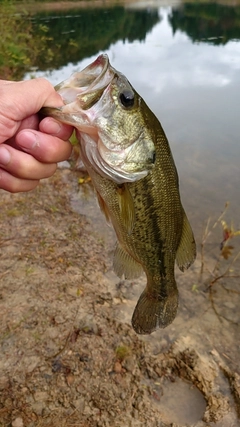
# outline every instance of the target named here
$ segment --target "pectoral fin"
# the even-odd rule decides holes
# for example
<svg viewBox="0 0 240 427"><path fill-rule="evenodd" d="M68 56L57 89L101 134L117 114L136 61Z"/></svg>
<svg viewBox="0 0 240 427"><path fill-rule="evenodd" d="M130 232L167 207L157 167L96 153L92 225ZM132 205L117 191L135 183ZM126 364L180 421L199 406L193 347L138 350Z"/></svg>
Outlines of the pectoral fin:
<svg viewBox="0 0 240 427"><path fill-rule="evenodd" d="M117 244L114 255L113 264L113 268L118 277L122 277L124 275L126 279L131 279L139 277L142 274L143 270L141 264L140 264L136 261L118 244Z"/></svg>
<svg viewBox="0 0 240 427"><path fill-rule="evenodd" d="M190 224L186 215L184 211L183 212L183 223L182 234L180 242L177 250L176 259L177 264L180 270L183 271L189 267L194 261L196 257L196 246L192 230Z"/></svg>
<svg viewBox="0 0 240 427"><path fill-rule="evenodd" d="M135 217L135 210L132 196L129 189L127 184L122 184L117 186L117 190L119 205L121 220L126 229L128 234L131 234L134 225Z"/></svg>

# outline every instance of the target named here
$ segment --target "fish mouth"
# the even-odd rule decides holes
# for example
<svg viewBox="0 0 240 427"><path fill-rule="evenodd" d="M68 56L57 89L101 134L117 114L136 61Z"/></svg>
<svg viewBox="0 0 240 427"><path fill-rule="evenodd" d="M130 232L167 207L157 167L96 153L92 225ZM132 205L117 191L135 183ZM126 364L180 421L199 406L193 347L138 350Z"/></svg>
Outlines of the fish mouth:
<svg viewBox="0 0 240 427"><path fill-rule="evenodd" d="M44 115L48 115L53 117L76 128L81 150L81 155L86 167L88 166L89 171L95 169L102 177L110 179L119 184L126 182L133 182L145 177L153 167L153 154L154 146L149 148L144 147L145 143L142 137L139 141L139 135L135 137L126 135L122 143L118 143L118 135L112 133L110 124L111 122L111 117L116 107L116 92L118 88L125 84L126 78L115 70L111 65L106 54L100 54L98 58L81 71L75 73L66 80L56 86L55 89L62 98L64 105L58 108L45 107L40 111ZM145 155L145 158L138 152L142 150ZM124 80L120 85L119 81L119 76Z"/></svg>
<svg viewBox="0 0 240 427"><path fill-rule="evenodd" d="M115 71L110 65L108 56L105 54L100 54L97 59L81 71L75 73L68 79L56 86L55 89L61 96L65 105L69 104L77 100L78 107L79 107L83 110L88 110L95 104L98 102L106 88L110 85L115 75Z"/></svg>
<svg viewBox="0 0 240 427"><path fill-rule="evenodd" d="M52 116L58 120L71 125L90 135L96 140L98 139L98 133L94 124L90 123L95 111L92 107L96 106L104 93L110 86L116 72L110 65L108 56L106 54L102 54L97 57L97 59L82 70L74 73L67 79L55 86L55 89L62 98L64 105L58 108L44 107L39 112L44 116Z"/></svg>

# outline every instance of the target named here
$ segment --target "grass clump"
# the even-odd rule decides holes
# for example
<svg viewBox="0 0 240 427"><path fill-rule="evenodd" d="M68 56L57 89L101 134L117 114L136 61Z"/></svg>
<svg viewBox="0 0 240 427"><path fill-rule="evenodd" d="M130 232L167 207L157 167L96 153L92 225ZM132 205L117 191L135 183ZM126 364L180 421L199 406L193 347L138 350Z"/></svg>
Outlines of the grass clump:
<svg viewBox="0 0 240 427"><path fill-rule="evenodd" d="M120 345L116 347L115 352L117 358L120 362L124 360L125 358L131 354L131 348L125 345Z"/></svg>

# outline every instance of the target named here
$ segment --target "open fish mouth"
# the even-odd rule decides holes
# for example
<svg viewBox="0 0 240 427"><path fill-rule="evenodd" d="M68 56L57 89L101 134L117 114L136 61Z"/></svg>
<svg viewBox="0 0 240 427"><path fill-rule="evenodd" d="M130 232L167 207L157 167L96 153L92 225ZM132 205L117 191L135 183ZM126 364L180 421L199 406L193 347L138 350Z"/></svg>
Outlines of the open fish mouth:
<svg viewBox="0 0 240 427"><path fill-rule="evenodd" d="M55 87L56 91L60 94L63 100L64 104L69 104L75 101L77 97L79 107L83 110L89 109L93 105L100 99L104 91L112 81L116 72L110 65L109 60L107 55L101 54L96 60L81 71L75 73L69 78Z"/></svg>
<svg viewBox="0 0 240 427"><path fill-rule="evenodd" d="M148 130L139 119L141 99L124 75L112 67L106 54L101 54L96 60L82 70L73 74L66 80L57 85L55 89L62 98L64 105L58 108L42 108L42 113L53 117L60 121L74 126L78 130L76 134L80 144L81 157L88 171L94 170L104 177L112 180L116 183L133 182L145 177L154 166L155 147Z"/></svg>
<svg viewBox="0 0 240 427"><path fill-rule="evenodd" d="M43 107L40 112L45 116L51 116L64 123L72 125L80 131L90 135L97 140L98 134L95 123L92 122L96 118L95 116L99 113L99 109L98 105L105 91L109 89L115 76L116 72L109 62L109 57L105 54L100 54L97 59L82 70L74 73L67 79L55 86L55 90L59 93L64 103L62 107L55 108L49 107Z"/></svg>

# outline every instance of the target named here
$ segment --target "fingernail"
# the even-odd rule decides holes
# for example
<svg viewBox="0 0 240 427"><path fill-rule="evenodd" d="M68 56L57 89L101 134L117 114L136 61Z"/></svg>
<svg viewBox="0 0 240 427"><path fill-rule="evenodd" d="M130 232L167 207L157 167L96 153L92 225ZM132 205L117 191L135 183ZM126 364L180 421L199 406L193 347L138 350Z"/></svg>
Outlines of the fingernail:
<svg viewBox="0 0 240 427"><path fill-rule="evenodd" d="M11 157L10 153L5 147L1 146L0 147L0 165L5 166L10 162Z"/></svg>
<svg viewBox="0 0 240 427"><path fill-rule="evenodd" d="M19 133L18 140L18 145L22 148L27 151L32 149L39 145L38 139L36 134L34 132L28 131L21 131L23 132Z"/></svg>
<svg viewBox="0 0 240 427"><path fill-rule="evenodd" d="M56 121L51 118L47 118L49 119L45 119L45 125L47 125L47 133L51 134L52 135L58 135L58 134L62 128L61 124L60 123ZM47 120L47 124L46 122Z"/></svg>

